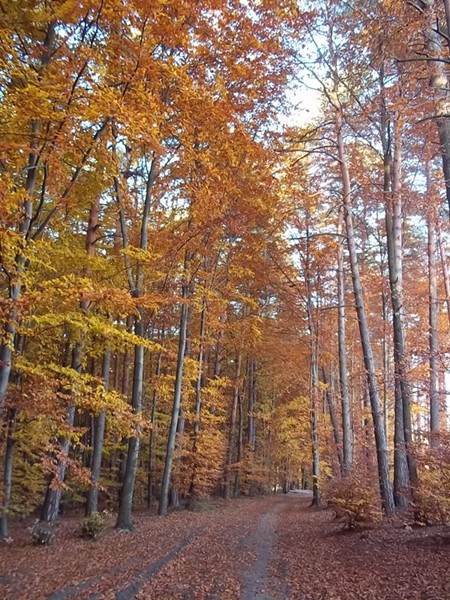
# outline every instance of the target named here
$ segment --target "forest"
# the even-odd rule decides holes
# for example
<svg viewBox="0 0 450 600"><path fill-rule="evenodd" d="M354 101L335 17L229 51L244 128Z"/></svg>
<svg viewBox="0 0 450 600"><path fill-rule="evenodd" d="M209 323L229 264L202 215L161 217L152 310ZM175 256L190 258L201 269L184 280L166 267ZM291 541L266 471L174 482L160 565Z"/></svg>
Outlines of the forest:
<svg viewBox="0 0 450 600"><path fill-rule="evenodd" d="M157 531L163 514L182 523L206 503L253 499L304 489L313 507L331 507L348 528L373 527L400 517L425 527L450 523L450 76L450 0L0 0L0 537L9 549L29 524L28 539L41 546L58 543L58 523L69 515L93 539L106 527L139 532L144 514L152 514Z"/></svg>

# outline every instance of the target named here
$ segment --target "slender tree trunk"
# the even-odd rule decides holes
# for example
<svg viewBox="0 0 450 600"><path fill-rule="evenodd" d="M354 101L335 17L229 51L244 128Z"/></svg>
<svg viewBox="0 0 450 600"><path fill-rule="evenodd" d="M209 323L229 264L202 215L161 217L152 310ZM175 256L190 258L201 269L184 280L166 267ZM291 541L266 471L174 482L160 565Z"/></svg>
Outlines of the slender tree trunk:
<svg viewBox="0 0 450 600"><path fill-rule="evenodd" d="M120 496L118 516L116 527L125 530L132 530L132 507L139 457L141 431L139 427L133 436L129 437L125 471ZM153 187L157 176L157 157L153 156L147 179L140 233L139 248L145 252L148 247L148 240ZM145 348L139 343L135 345L134 358L132 404L133 412L137 415L141 415L143 403L143 395ZM144 294L144 278L143 265L138 263L134 280L127 254L125 257L125 264L130 290L134 297L138 299ZM126 250L128 244L128 237L121 199L119 181L114 177L117 200L119 204L123 246ZM145 331L144 324L144 310L139 307L139 316L135 321L135 333L138 338L144 338Z"/></svg>
<svg viewBox="0 0 450 600"><path fill-rule="evenodd" d="M220 327L219 334L217 340L215 354L214 366L213 373L214 377L220 377L222 370L222 358L223 350L224 342L223 344L224 336L224 327ZM220 318L220 325L224 325L226 322L226 311L224 311Z"/></svg>
<svg viewBox="0 0 450 600"><path fill-rule="evenodd" d="M398 124L394 125L394 159L392 163L391 142L391 135L388 130L387 118L384 113L382 121L384 156L384 183L385 211L389 278L393 316L394 362L394 386L395 408L394 431L394 495L396 506L403 508L407 506L410 487L410 472L408 467L407 446L405 424L409 410L409 388L406 376L406 346L404 320L403 295L403 275L402 256L403 252L402 235L401 178L401 132Z"/></svg>
<svg viewBox="0 0 450 600"><path fill-rule="evenodd" d="M437 126L441 149L442 165L445 183L445 187L447 202L450 209L450 119L448 115L449 86L449 82L445 63L439 59L443 58L448 59L444 54L443 49L443 37L440 32L436 30L437 17L435 0L426 0L421 3L425 13L427 20L424 32L425 42L425 47L430 59L435 58L437 60L428 60L427 64L431 72L430 85L434 100L434 115ZM449 0L444 0L445 11L447 27L450 21ZM447 42L450 46L448 39Z"/></svg>
<svg viewBox="0 0 450 600"><path fill-rule="evenodd" d="M123 354L122 373L122 378L121 393L128 400L130 387L130 369L132 360L132 353L130 349L126 347ZM117 474L118 480L122 485L124 481L126 465L127 450L119 450L119 469ZM126 321L127 332L133 332L133 316L128 316ZM127 440L121 439L121 445L123 446ZM120 501L120 494L119 496L119 503Z"/></svg>
<svg viewBox="0 0 450 600"><path fill-rule="evenodd" d="M430 209L427 222L428 232L428 257L429 279L429 356L430 378L430 433L435 434L440 431L440 408L439 385L439 350L438 327L438 318L439 306L437 282L436 255L436 231L434 211Z"/></svg>
<svg viewBox="0 0 450 600"><path fill-rule="evenodd" d="M13 479L14 452L16 441L14 436L16 425L17 409L13 408L7 411L7 428L5 454L4 458L3 485L1 505L0 532L0 538L4 540L8 539L9 535L9 516L8 512L10 507Z"/></svg>
<svg viewBox="0 0 450 600"><path fill-rule="evenodd" d="M353 460L353 438L351 422L351 410L349 392L347 368L346 327L345 283L344 256L343 244L339 241L338 252L338 340L339 362L339 379L341 399L342 415L343 443L343 458L342 469L344 474L349 474ZM342 236L344 225L344 214L343 207L339 208L338 229L338 235Z"/></svg>
<svg viewBox="0 0 450 600"><path fill-rule="evenodd" d="M189 491L189 501L191 505L196 500L197 488L196 490L198 462L196 457L200 431L200 424L202 404L202 391L204 384L204 376L203 372L204 366L204 348L206 328L206 302L204 298L200 319L199 348L197 360L198 362L198 374L196 379L195 394L194 420L193 429L192 452L192 470Z"/></svg>
<svg viewBox="0 0 450 600"><path fill-rule="evenodd" d="M387 293L383 289L382 296L382 307L383 329L383 412L385 433L386 439L389 439L389 414L388 405L389 401L388 394L389 360L389 346L387 329L388 331L388 308ZM384 268L381 274L384 281Z"/></svg>
<svg viewBox="0 0 450 600"><path fill-rule="evenodd" d="M317 359L314 355L311 358L311 426L312 448L312 452L313 498L313 505L320 506L321 498L319 483L320 473L320 458L319 441L318 418L318 400L319 378Z"/></svg>
<svg viewBox="0 0 450 600"><path fill-rule="evenodd" d="M256 442L256 421L255 417L256 401L256 364L254 360L251 360L249 366L248 391L248 443L251 450L255 452Z"/></svg>
<svg viewBox="0 0 450 600"><path fill-rule="evenodd" d="M310 421L311 448L312 452L313 505L320 506L320 497L319 480L320 474L319 421L319 368L318 364L319 356L319 328L315 308L313 302L313 283L317 281L317 277L311 272L311 249L310 226L310 216L309 209L306 207L305 224L305 244L302 257L303 277L305 281L306 291L306 306L309 340L309 358L310 362L309 379Z"/></svg>
<svg viewBox="0 0 450 600"><path fill-rule="evenodd" d="M15 406L11 406L6 410L5 421L6 436L5 445L3 469L3 487L1 496L0 515L0 539L7 539L9 536L9 514L12 491L14 458L16 442L15 435L16 428L19 411ZM25 337L22 335L17 335L15 339L15 354L24 355ZM11 381L15 386L19 386L21 382L21 373L14 369L11 374Z"/></svg>
<svg viewBox="0 0 450 600"><path fill-rule="evenodd" d="M252 359L249 363L248 385L247 424L247 440L248 448L251 457L250 460L252 462L256 448L256 417L257 391L256 372L257 368L256 361ZM251 480L249 488L249 495L253 496L256 491L254 482Z"/></svg>
<svg viewBox="0 0 450 600"><path fill-rule="evenodd" d="M331 381L327 379L325 367L322 367L322 380L325 387L325 397L327 408L329 414L333 432L333 437L340 474L345 474L344 468L341 437L338 422L333 391L331 385Z"/></svg>
<svg viewBox="0 0 450 600"><path fill-rule="evenodd" d="M392 486L389 473L389 461L387 441L385 435L382 411L378 392L375 363L373 353L364 301L363 291L358 262L352 214L351 199L351 186L347 160L342 132L343 120L339 110L336 110L336 134L343 189L343 202L350 263L359 329L370 399L375 439L377 455L378 470L381 496L385 510L388 514L393 511L395 507Z"/></svg>
<svg viewBox="0 0 450 600"><path fill-rule="evenodd" d="M98 494L99 490L98 486L100 478L104 439L106 418L106 411L103 409L95 419L94 434L94 439L92 455L91 472L92 484L89 490L86 505L86 516L98 511ZM109 387L111 360L111 350L107 347L104 353L102 365L102 376L105 393L109 391Z"/></svg>
<svg viewBox="0 0 450 600"><path fill-rule="evenodd" d="M240 390L240 383L242 363L242 349L240 349L236 361L236 367L233 390L233 396L230 419L228 441L227 462L225 471L224 486L224 495L226 499L229 498L231 481L231 464L232 466L236 442L236 427L238 412L238 406Z"/></svg>
<svg viewBox="0 0 450 600"><path fill-rule="evenodd" d="M12 371L13 351L15 344L17 313L16 305L22 293L22 280L23 274L26 269L26 259L22 252L16 255L15 260L16 273L9 290L9 297L12 308L5 325L6 341L0 347L0 411L2 410ZM24 241L28 240L33 218L33 197L35 190L39 158L38 145L38 138L42 123L37 119L30 122L30 150L25 171L26 175L24 189L23 218L18 228L20 234ZM42 49L40 60L36 68L41 77L50 61L55 43L56 21L50 21L47 26L47 30Z"/></svg>
<svg viewBox="0 0 450 600"><path fill-rule="evenodd" d="M160 500L158 510L158 515L165 515L168 508L170 483L176 440L176 435L181 404L182 396L182 384L184 368L184 358L186 349L186 345L188 318L188 307L187 303L188 289L187 284L183 284L180 323L180 329L174 394L174 398L166 454Z"/></svg>
<svg viewBox="0 0 450 600"><path fill-rule="evenodd" d="M121 389L122 395L126 398L128 398L129 390L130 377L131 355L130 351L127 346L124 351L122 367L122 382ZM126 325L127 331L132 332L133 328L133 318L128 316Z"/></svg>
<svg viewBox="0 0 450 600"><path fill-rule="evenodd" d="M129 438L124 477L121 490L118 517L116 528L124 530L132 530L132 509L136 475L138 464L140 445L140 436L141 432L139 428L135 434ZM134 414L138 415L142 412L144 367L144 362L145 354L143 346L136 345L134 351L133 389L132 396L132 406ZM135 335L142 338L144 334L144 326L142 321L143 315L140 310L140 319L135 322Z"/></svg>
<svg viewBox="0 0 450 600"><path fill-rule="evenodd" d="M243 405L242 396L240 392L238 394L238 427L237 450L237 460L238 466L235 473L235 477L233 494L235 498L241 494L241 463L243 456L243 446L244 424L244 409Z"/></svg>
<svg viewBox="0 0 450 600"><path fill-rule="evenodd" d="M155 478L154 469L155 471L155 453L156 431L156 421L158 398L157 390L162 366L162 352L159 352L155 374L155 383L152 396L151 423L149 438L149 458L147 484L147 507L150 508L152 500L154 496ZM164 335L164 332L161 333L161 339Z"/></svg>

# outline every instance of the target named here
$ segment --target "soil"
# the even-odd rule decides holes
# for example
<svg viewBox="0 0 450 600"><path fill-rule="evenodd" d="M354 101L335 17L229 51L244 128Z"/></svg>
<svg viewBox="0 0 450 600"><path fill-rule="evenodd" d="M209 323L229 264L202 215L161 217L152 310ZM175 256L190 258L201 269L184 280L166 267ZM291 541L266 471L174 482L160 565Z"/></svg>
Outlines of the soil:
<svg viewBox="0 0 450 600"><path fill-rule="evenodd" d="M334 521L331 511L311 508L310 494L293 493L289 495L206 503L196 512L176 511L163 518L144 514L136 516L134 532L126 533L113 529L114 520L111 516L111 526L99 540L89 541L79 537L79 521L74 518L61 519L54 545L39 548L31 543L30 533L21 523L15 526L13 543L0 545L0 599L5 600L176 600L450 600L450 529L443 527L412 528L401 523L386 523L380 529L370 531L344 530L342 524Z"/></svg>

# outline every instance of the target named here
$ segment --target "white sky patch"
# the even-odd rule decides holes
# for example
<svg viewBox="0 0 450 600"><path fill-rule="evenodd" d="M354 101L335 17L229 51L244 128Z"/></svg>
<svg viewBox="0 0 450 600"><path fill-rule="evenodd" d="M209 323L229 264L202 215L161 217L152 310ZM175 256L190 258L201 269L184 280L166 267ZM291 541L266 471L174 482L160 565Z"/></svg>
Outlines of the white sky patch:
<svg viewBox="0 0 450 600"><path fill-rule="evenodd" d="M280 115L280 121L283 125L292 126L304 126L316 120L321 115L321 93L317 90L303 87L288 91L287 95L289 102L292 106L292 110L286 115Z"/></svg>

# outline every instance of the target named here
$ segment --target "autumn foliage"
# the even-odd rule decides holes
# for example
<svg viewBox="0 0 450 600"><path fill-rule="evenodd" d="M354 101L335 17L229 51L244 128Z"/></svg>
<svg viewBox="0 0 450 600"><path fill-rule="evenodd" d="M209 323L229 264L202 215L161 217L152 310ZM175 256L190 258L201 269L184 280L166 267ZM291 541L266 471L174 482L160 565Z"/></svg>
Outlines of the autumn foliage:
<svg viewBox="0 0 450 600"><path fill-rule="evenodd" d="M297 487L312 488L317 506L325 499L353 525L377 522L381 512L414 509L424 523L448 521L447 371L450 304L448 201L450 134L448 130L446 14L440 3L359 2L344 6L332 0L318 2L213 0L39 2L13 0L3 5L0 32L0 369L2 538L8 538L10 517L38 514L37 540L50 539L61 509L84 508L88 533L96 534L99 510L118 510L117 527L131 529L133 507L191 507L211 496L259 495ZM288 95L295 88L298 97L313 87L318 114L296 123Z"/></svg>

